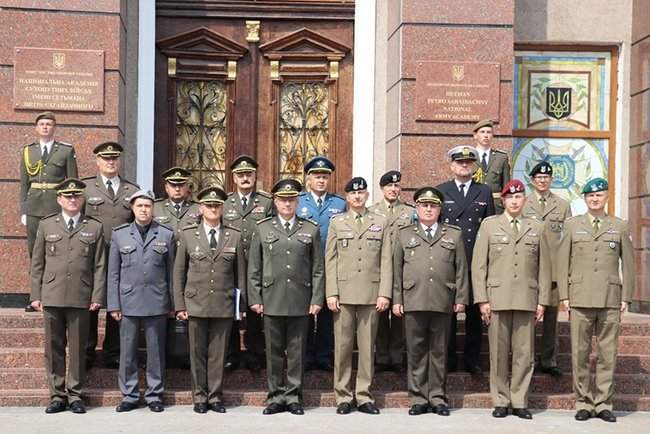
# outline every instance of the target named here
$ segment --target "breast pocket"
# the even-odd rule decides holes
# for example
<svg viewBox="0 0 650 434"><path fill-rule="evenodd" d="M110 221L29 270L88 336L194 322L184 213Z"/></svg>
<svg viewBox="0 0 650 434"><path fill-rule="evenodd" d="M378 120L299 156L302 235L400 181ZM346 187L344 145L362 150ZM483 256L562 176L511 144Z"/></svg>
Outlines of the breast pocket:
<svg viewBox="0 0 650 434"><path fill-rule="evenodd" d="M81 243L81 255L85 257L92 256L94 255L95 241L93 238L82 238L80 239Z"/></svg>
<svg viewBox="0 0 650 434"><path fill-rule="evenodd" d="M167 259L168 252L168 248L165 246L154 246L153 249L154 253L153 258L153 264L160 267L165 266Z"/></svg>
<svg viewBox="0 0 650 434"><path fill-rule="evenodd" d="M346 250L347 249L351 246L353 238L353 234L351 233L346 232L342 232L338 234L337 235L337 247L340 249Z"/></svg>
<svg viewBox="0 0 650 434"><path fill-rule="evenodd" d="M494 236L490 236L489 243L489 252L490 256L500 256L507 253L510 240L508 236L500 236L496 235Z"/></svg>
<svg viewBox="0 0 650 434"><path fill-rule="evenodd" d="M63 178L66 174L66 163L65 159L57 159L48 161L47 166L47 170L49 177L56 178Z"/></svg>
<svg viewBox="0 0 650 434"><path fill-rule="evenodd" d="M539 250L539 238L535 237L526 237L524 241L526 248L526 252L531 255L537 255Z"/></svg>
<svg viewBox="0 0 650 434"><path fill-rule="evenodd" d="M196 271L199 272L206 268L207 260L207 256L204 252L200 251L192 251L189 255L190 258L189 263L190 272Z"/></svg>
<svg viewBox="0 0 650 434"><path fill-rule="evenodd" d="M453 262L455 258L455 251L456 247L455 243L441 241L438 248L434 250L436 250L437 257L442 260L446 262Z"/></svg>
<svg viewBox="0 0 650 434"><path fill-rule="evenodd" d="M45 236L46 252L47 256L56 256L60 254L63 247L62 244L62 236L58 234L49 234Z"/></svg>
<svg viewBox="0 0 650 434"><path fill-rule="evenodd" d="M277 243L278 239L279 238L266 238L263 243L263 247L264 251L271 255L276 255L280 253L279 244Z"/></svg>
<svg viewBox="0 0 650 434"><path fill-rule="evenodd" d="M91 215L95 215L99 212L101 205L105 202L103 198L99 197L89 197L86 202L87 206L91 208L89 209L95 213Z"/></svg>
<svg viewBox="0 0 650 434"><path fill-rule="evenodd" d="M381 247L382 242L382 238L381 233L373 233L372 235L368 235L366 239L366 241L367 245L370 250L375 251L379 250Z"/></svg>
<svg viewBox="0 0 650 434"><path fill-rule="evenodd" d="M613 234L604 234L601 238L604 245L604 249L608 255L620 256L620 250L621 252L620 246L621 244L619 235Z"/></svg>
<svg viewBox="0 0 650 434"><path fill-rule="evenodd" d="M120 254L121 264L122 268L131 267L129 266L135 265L136 246L132 245L120 247Z"/></svg>
<svg viewBox="0 0 650 434"><path fill-rule="evenodd" d="M299 241L300 247L302 251L306 254L310 252L312 244L312 237L304 236L298 236L297 240Z"/></svg>

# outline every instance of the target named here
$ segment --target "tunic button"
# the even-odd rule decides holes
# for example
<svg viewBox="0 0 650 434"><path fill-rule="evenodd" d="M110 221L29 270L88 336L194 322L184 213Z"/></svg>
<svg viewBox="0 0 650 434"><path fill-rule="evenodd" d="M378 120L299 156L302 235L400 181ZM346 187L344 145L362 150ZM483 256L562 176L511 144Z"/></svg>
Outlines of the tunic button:
<svg viewBox="0 0 650 434"><path fill-rule="evenodd" d="M362 270L360 269L358 269L359 274Z"/></svg>
<svg viewBox="0 0 650 434"><path fill-rule="evenodd" d="M432 282L433 282L433 278L429 278L429 281Z"/></svg>
<svg viewBox="0 0 650 434"><path fill-rule="evenodd" d="M291 241L291 238L289 237L288 236L287 241Z"/></svg>
<svg viewBox="0 0 650 434"><path fill-rule="evenodd" d="M430 270L433 271L433 267L430 267Z"/></svg>
<svg viewBox="0 0 650 434"><path fill-rule="evenodd" d="M429 259L433 259L432 255L430 258L429 256Z"/></svg>
<svg viewBox="0 0 650 434"><path fill-rule="evenodd" d="M291 282L291 279L289 278L287 278L287 282Z"/></svg>
<svg viewBox="0 0 650 434"><path fill-rule="evenodd" d="M243 222L247 222L246 221L245 217L244 219L242 219Z"/></svg>
<svg viewBox="0 0 650 434"><path fill-rule="evenodd" d="M514 276L515 280L517 277L516 273Z"/></svg>
<svg viewBox="0 0 650 434"><path fill-rule="evenodd" d="M362 258L358 258L358 261L361 262L362 260Z"/></svg>
<svg viewBox="0 0 650 434"><path fill-rule="evenodd" d="M71 251L74 249L71 247L69 247L68 250Z"/></svg>
<svg viewBox="0 0 650 434"><path fill-rule="evenodd" d="M214 270L211 270L212 273L214 273Z"/></svg>
<svg viewBox="0 0 650 434"><path fill-rule="evenodd" d="M291 265L287 264L286 268L289 269L291 268Z"/></svg>
<svg viewBox="0 0 650 434"><path fill-rule="evenodd" d="M214 283L214 280L210 280L210 283Z"/></svg>
<svg viewBox="0 0 650 434"><path fill-rule="evenodd" d="M144 270L143 275L147 275L147 272L145 271Z"/></svg>
<svg viewBox="0 0 650 434"><path fill-rule="evenodd" d="M468 228L468 232L471 232L471 228Z"/></svg>
<svg viewBox="0 0 650 434"><path fill-rule="evenodd" d="M290 250L287 250L286 253L289 254L291 253Z"/></svg>
<svg viewBox="0 0 650 434"><path fill-rule="evenodd" d="M214 293L214 290L210 290L210 293Z"/></svg>

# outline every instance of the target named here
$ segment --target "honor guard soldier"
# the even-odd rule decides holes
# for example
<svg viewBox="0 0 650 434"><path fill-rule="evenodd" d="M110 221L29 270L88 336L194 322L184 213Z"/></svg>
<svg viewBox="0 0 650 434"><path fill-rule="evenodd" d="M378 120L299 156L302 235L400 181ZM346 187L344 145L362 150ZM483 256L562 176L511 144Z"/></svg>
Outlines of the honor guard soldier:
<svg viewBox="0 0 650 434"><path fill-rule="evenodd" d="M461 227L467 262L470 267L469 273L470 283L470 303L465 310L465 337L463 353L464 369L472 375L481 375L483 372L480 355L483 329L479 309L473 302L473 293L471 289L471 264L474 245L481 222L489 216L494 215L495 211L492 193L488 186L478 183L471 178L474 165L478 157L475 149L469 146L458 146L453 148L448 152L451 162L450 166L454 179L441 184L436 188L445 195L441 213L441 221ZM456 313L453 313L448 352L448 370L454 372L457 368L456 336L457 326Z"/></svg>
<svg viewBox="0 0 650 434"><path fill-rule="evenodd" d="M164 387L166 334L168 314L173 314L172 276L176 244L173 230L152 220L155 196L149 191L141 190L130 196L129 201L135 216L135 221L118 226L113 231L108 266L109 270L107 287L108 299L107 310L120 327L120 353L118 383L124 400L116 407L116 412L126 412L137 408L139 400L138 375L138 363L139 331L143 329L146 346L146 378L147 388L144 397L151 412L162 412L164 408L162 402Z"/></svg>
<svg viewBox="0 0 650 434"><path fill-rule="evenodd" d="M565 222L571 215L571 208L569 203L550 191L553 173L552 167L547 161L542 161L534 166L529 174L535 192L527 199L522 216L540 221L544 224L547 241L552 252L558 252ZM557 288L557 262L567 258L557 255L551 255L552 283L550 295L550 304L545 310L543 322L543 333L537 368L541 371L554 377L560 377L563 373L557 366L556 358L557 348L557 319L559 300Z"/></svg>
<svg viewBox="0 0 650 434"><path fill-rule="evenodd" d="M223 220L226 225L237 228L241 231L241 241L245 256L247 257L257 222L271 216L273 212L273 200L269 194L256 189L257 173L258 162L248 155L241 155L234 160L230 166L235 187L235 191L229 194L223 206ZM226 364L226 369L234 369L243 364L252 371L258 371L264 366L264 341L262 316L248 309L245 321L237 321L232 329ZM246 349L245 353L240 353L240 328L244 329L244 341Z"/></svg>
<svg viewBox="0 0 650 434"><path fill-rule="evenodd" d="M163 173L162 177L165 182L164 186L167 197L156 199L154 206L154 220L174 230L177 237L183 227L197 223L200 219L199 206L195 202L191 200L191 193L190 186L188 181L191 176L191 172L181 167L172 167Z"/></svg>
<svg viewBox="0 0 650 434"><path fill-rule="evenodd" d="M134 217L128 200L140 187L119 176L119 172L121 165L121 155L123 148L120 144L113 142L106 142L96 146L93 151L96 157L96 162L99 173L95 176L83 178L86 183L85 196L86 200L85 213L102 222L104 229L107 257L113 229L123 224L132 222ZM119 361L119 324L107 313L103 349L103 361L106 366L114 369L118 367ZM91 320L87 351L87 362L89 369L94 364L97 341L98 312L94 312L91 316Z"/></svg>
<svg viewBox="0 0 650 434"><path fill-rule="evenodd" d="M503 214L485 219L481 225L474 250L472 265L472 276L475 302L479 305L482 318L488 328L490 363L490 389L494 405L493 417L502 418L508 415L508 407L512 407L512 414L524 419L532 419L532 414L527 410L528 392L534 368L535 322L541 320L550 299L551 274L550 251L545 236L543 223L521 217L526 198L524 184L518 180L511 180L504 187L501 195L506 210ZM512 363L512 374L508 373Z"/></svg>
<svg viewBox="0 0 650 434"><path fill-rule="evenodd" d="M390 370L399 373L403 373L403 354L405 349L404 332L404 325L401 317L393 314L388 309L379 315L376 348L376 369L380 372ZM390 228L395 238L400 228L413 224L414 206L400 200L401 186L401 173L395 170L391 170L382 175L379 182L383 196L381 200L369 208L370 212L381 214L387 218Z"/></svg>
<svg viewBox="0 0 650 434"><path fill-rule="evenodd" d="M61 211L42 219L38 227L32 259L31 274L31 305L35 310L43 312L45 339L45 364L51 401L45 413L57 413L66 410L66 402L70 404L70 410L75 413L86 413L81 395L86 376L85 351L89 327L90 313L97 310L105 303L106 281L104 238L101 223L83 214L83 191L85 184L80 180L68 178L54 188ZM66 344L68 348L69 364L66 377Z"/></svg>
<svg viewBox="0 0 650 434"><path fill-rule="evenodd" d="M491 147L494 125L491 120L481 120L474 125L473 132L478 158L478 167L473 177L476 182L482 183L487 185L491 188L496 208L496 213L499 214L503 212L504 208L500 197L500 193L504 186L511 178L511 171L507 152Z"/></svg>
<svg viewBox="0 0 650 434"><path fill-rule="evenodd" d="M389 308L392 291L392 254L391 231L386 217L368 211L365 204L368 198L367 183L362 177L354 177L344 186L349 211L331 219L326 248L326 294L328 307L334 314L335 351L334 358L334 387L338 414L349 414L355 399L359 411L368 414L380 414L370 390L374 374L374 353L379 314ZM352 362L355 337L358 349L358 366L355 393L352 389Z"/></svg>
<svg viewBox="0 0 650 434"><path fill-rule="evenodd" d="M417 415L427 413L429 409L441 416L449 416L449 411L446 393L448 340L450 339L451 317L452 312L463 312L469 300L468 266L460 227L440 222L443 194L435 188L425 187L415 192L414 197L418 219L418 223L400 228L397 234L393 251L393 314L397 317L404 317L406 332L408 371L408 388L411 407L408 414Z"/></svg>
<svg viewBox="0 0 650 434"><path fill-rule="evenodd" d="M264 314L264 332L266 341L267 377L269 390L264 414L273 414L285 411L298 415L304 414L303 399L304 358L306 351L309 315L317 315L323 305L324 266L318 226L315 222L296 216L299 194L302 188L301 183L293 179L284 179L276 183L272 190L277 216L261 220L257 225L249 254L248 275L248 302L251 309L259 314ZM286 361L286 380L283 374Z"/></svg>
<svg viewBox="0 0 650 434"><path fill-rule="evenodd" d="M324 251L331 218L345 211L346 205L345 200L341 197L328 191L331 175L335 169L335 165L330 160L323 156L316 156L307 162L304 169L310 190L300 194L298 208L298 216L318 222L320 230L321 247ZM317 317L310 317L309 334L307 352L307 370L316 369L328 371L332 371L333 325L332 312L327 309L322 309Z"/></svg>
<svg viewBox="0 0 650 434"><path fill-rule="evenodd" d="M241 234L239 230L222 224L223 205L227 198L226 193L218 187L208 187L197 194L202 218L201 222L185 227L180 234L174 270L174 299L177 320L189 320L190 353L192 394L195 412L203 414L210 410L219 413L225 413L222 387L226 352L234 319L238 312L246 313L246 259L241 243Z"/></svg>
<svg viewBox="0 0 650 434"><path fill-rule="evenodd" d="M635 262L629 226L626 221L606 214L605 207L608 197L608 182L602 178L595 178L586 183L582 191L588 210L585 214L568 219L565 225L563 237L558 255L561 259L558 264L558 286L560 299L570 314L570 320L573 386L576 397L576 420L583 421L595 416L609 422L616 422L616 417L612 412L612 402L615 389L614 376L621 316L627 309L634 293L635 281ZM594 378L590 372L592 340L594 329L596 336L596 374Z"/></svg>

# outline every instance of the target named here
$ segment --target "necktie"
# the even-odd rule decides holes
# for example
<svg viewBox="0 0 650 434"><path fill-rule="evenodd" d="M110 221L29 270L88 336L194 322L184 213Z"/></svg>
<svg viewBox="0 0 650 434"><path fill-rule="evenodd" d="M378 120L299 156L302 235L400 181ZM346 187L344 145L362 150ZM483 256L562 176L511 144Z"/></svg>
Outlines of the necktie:
<svg viewBox="0 0 650 434"><path fill-rule="evenodd" d="M425 230L426 236L428 241L432 241L432 229L433 228L429 227Z"/></svg>
<svg viewBox="0 0 650 434"><path fill-rule="evenodd" d="M394 206L391 204L392 205L388 205L388 210L390 215L392 216L394 212Z"/></svg>
<svg viewBox="0 0 650 434"><path fill-rule="evenodd" d="M290 221L289 223L288 221L284 223L285 231L288 233L290 230L291 226Z"/></svg>
<svg viewBox="0 0 650 434"><path fill-rule="evenodd" d="M465 197L465 184L461 184L459 187L460 194L464 197Z"/></svg>
<svg viewBox="0 0 650 434"><path fill-rule="evenodd" d="M210 235L210 239L209 244L211 249L214 250L217 248L216 231L215 229L210 229L209 233Z"/></svg>
<svg viewBox="0 0 650 434"><path fill-rule="evenodd" d="M46 146L44 146L42 150L42 157L41 159L44 163L47 159L49 154L48 151L48 147Z"/></svg>
<svg viewBox="0 0 650 434"><path fill-rule="evenodd" d="M511 221L512 225L512 228L515 235L518 235L519 230L518 223L519 223L517 219L515 218L514 217Z"/></svg>
<svg viewBox="0 0 650 434"><path fill-rule="evenodd" d="M72 219L71 217L68 222L68 231L71 232L74 230L74 226L75 226L73 217Z"/></svg>
<svg viewBox="0 0 650 434"><path fill-rule="evenodd" d="M360 229L362 225L362 218L361 214L356 214L355 219L355 223L358 229Z"/></svg>
<svg viewBox="0 0 650 434"><path fill-rule="evenodd" d="M246 209L247 205L247 197L245 196L243 196L241 200L242 204L242 209Z"/></svg>
<svg viewBox="0 0 650 434"><path fill-rule="evenodd" d="M112 181L111 180L107 180L107 188L108 194L111 199L114 199L115 197L115 192L112 185Z"/></svg>
<svg viewBox="0 0 650 434"><path fill-rule="evenodd" d="M323 202L322 198L318 198L317 201L317 205L319 209L321 209L323 204Z"/></svg>
<svg viewBox="0 0 650 434"><path fill-rule="evenodd" d="M597 216L593 221L594 233L597 233L599 230L600 219Z"/></svg>
<svg viewBox="0 0 650 434"><path fill-rule="evenodd" d="M484 152L482 156L481 163L481 167L484 172L487 170L487 152Z"/></svg>
<svg viewBox="0 0 650 434"><path fill-rule="evenodd" d="M176 214L179 215L180 213L181 205L179 204L174 204L174 207L176 211Z"/></svg>
<svg viewBox="0 0 650 434"><path fill-rule="evenodd" d="M544 197L542 195L539 199L539 203L542 210L544 210L546 205L547 199Z"/></svg>

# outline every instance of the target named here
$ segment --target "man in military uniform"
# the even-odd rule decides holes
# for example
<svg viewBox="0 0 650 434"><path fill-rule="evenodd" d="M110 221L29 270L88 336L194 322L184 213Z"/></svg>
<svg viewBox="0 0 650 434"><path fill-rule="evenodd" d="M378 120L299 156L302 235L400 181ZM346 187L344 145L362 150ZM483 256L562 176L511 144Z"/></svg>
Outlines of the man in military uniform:
<svg viewBox="0 0 650 434"><path fill-rule="evenodd" d="M403 355L405 347L404 338L404 326L401 316L393 315L388 308L387 310L379 314L379 320L376 345L376 369L380 372L390 370L399 373L403 372ZM401 228L410 225L413 221L414 209L412 205L400 200L401 186L400 187L401 175L399 171L391 170L382 175L379 182L383 196L381 200L369 208L370 212L383 215L388 219L388 223L394 239Z"/></svg>
<svg viewBox="0 0 650 434"><path fill-rule="evenodd" d="M330 160L323 156L316 156L306 163L304 170L310 190L300 194L298 208L298 215L303 218L310 219L318 223L320 230L321 247L324 252L330 221L332 217L345 211L346 205L345 200L341 197L328 191L331 175L335 169L335 165ZM322 309L318 316L310 317L309 332L307 352L307 370L316 369L328 371L332 371L333 367L331 363L333 343L333 321L332 312L327 309Z"/></svg>
<svg viewBox="0 0 650 434"><path fill-rule="evenodd" d="M198 194L202 218L201 222L183 228L180 234L174 270L174 297L176 317L181 320L189 320L190 355L194 411L204 415L209 409L218 413L224 413L222 386L226 351L234 318L238 312L245 313L247 308L246 297L246 259L241 243L241 234L239 230L222 224L222 214L226 193L218 187L208 187Z"/></svg>
<svg viewBox="0 0 650 434"><path fill-rule="evenodd" d="M304 415L303 395L304 360L306 351L308 327L308 315L318 315L323 303L324 264L317 223L296 216L299 194L302 189L301 183L293 179L284 179L276 183L272 190L277 216L261 220L257 225L253 238L249 255L248 274L248 302L251 309L259 314L264 314L264 330L266 342L267 376L269 390L264 414L274 414L287 410L293 414ZM285 361L288 375L284 378Z"/></svg>
<svg viewBox="0 0 650 434"><path fill-rule="evenodd" d="M526 202L522 216L543 222L548 243L552 252L558 252L565 222L571 215L570 204L550 191L553 172L552 166L547 161L542 161L534 166L529 174L535 192ZM551 260L552 271L551 304L545 309L543 324L543 334L538 364L538 370L554 377L560 377L562 372L557 365L556 359L557 347L557 319L559 300L557 288L557 262L566 260L566 256L552 255Z"/></svg>
<svg viewBox="0 0 650 434"><path fill-rule="evenodd" d="M511 178L511 171L507 153L498 149L490 147L493 137L494 123L490 120L481 120L474 125L473 132L478 158L478 167L474 175L474 181L488 185L491 189L496 207L496 213L499 214L503 213L504 209L500 195L502 188Z"/></svg>
<svg viewBox="0 0 650 434"><path fill-rule="evenodd" d="M191 193L188 181L191 176L191 172L181 167L172 167L163 173L162 177L165 182L165 191L168 197L156 199L153 212L155 221L165 225L174 230L177 236L185 226L197 223L200 219L199 206L191 200Z"/></svg>
<svg viewBox="0 0 650 434"><path fill-rule="evenodd" d="M454 176L453 180L441 184L436 188L443 193L445 199L442 206L441 217L442 221L459 226L462 230L464 246L467 257L467 263L471 266L474 245L479 228L482 221L495 213L494 203L491 190L488 186L478 183L472 179L472 173L473 167L478 157L475 150L469 146L458 146L451 149L448 153L451 161L450 168ZM474 375L479 375L483 373L480 356L483 327L478 306L474 305L472 292L470 287L470 303L466 309L465 316L464 367L466 371ZM456 371L457 367L456 337L457 323L456 313L453 313L448 352L448 371ZM470 285L472 272L470 267L469 273Z"/></svg>
<svg viewBox="0 0 650 434"><path fill-rule="evenodd" d="M116 412L126 412L137 408L139 400L138 375L138 354L139 332L143 328L146 345L146 376L147 388L144 397L151 412L163 412L163 403L167 317L173 310L172 276L176 245L173 230L153 221L154 194L149 191L141 190L130 196L129 201L135 216L135 221L118 226L113 230L108 267L109 271L107 285L108 301L107 310L120 327L120 355L118 377L119 387L124 399L116 408Z"/></svg>
<svg viewBox="0 0 650 434"><path fill-rule="evenodd" d="M408 388L411 405L410 415L426 414L430 408L439 415L448 416L449 412L446 395L447 363L447 351L451 325L451 313L463 312L469 300L468 266L460 228L439 222L443 197L441 192L431 187L423 187L414 193L418 223L401 228L396 237L393 259L393 314L397 317L405 317L408 364Z"/></svg>
<svg viewBox="0 0 650 434"><path fill-rule="evenodd" d="M51 401L45 413L57 413L65 410L67 400L73 413L86 413L81 396L86 374L85 351L88 334L90 312L98 310L105 301L105 260L104 237L101 223L83 215L83 190L86 184L76 179L70 178L65 180L54 189L57 193L60 212L44 218L39 222L32 259L31 274L31 305L35 310L43 312L45 339L45 364ZM69 366L66 380L66 344L68 348Z"/></svg>
<svg viewBox="0 0 650 434"><path fill-rule="evenodd" d="M616 422L616 417L612 412L612 400L615 388L614 373L621 316L627 309L634 293L635 281L635 263L629 226L626 221L606 214L605 207L608 197L608 182L602 178L595 178L586 183L582 191L589 211L585 214L568 219L565 226L558 256L563 259L558 262L558 283L559 297L570 314L573 386L576 397L576 420L583 421L595 416L609 422ZM597 359L595 378L590 372L590 359L592 336L595 329L596 337Z"/></svg>
<svg viewBox="0 0 650 434"><path fill-rule="evenodd" d="M251 240L257 222L271 216L273 212L273 201L269 194L256 189L257 171L258 163L251 156L241 155L234 160L230 166L235 186L235 191L229 194L223 208L223 219L226 224L241 230L241 241L244 254L247 257L250 248ZM264 366L264 341L262 317L249 309L244 320L236 321L232 329L226 364L226 369L234 369L243 363L249 370L258 371ZM240 353L240 328L244 329L244 341L246 349L245 353Z"/></svg>
<svg viewBox="0 0 650 434"><path fill-rule="evenodd" d="M102 222L104 230L107 256L111 240L112 230L116 227L133 221L133 213L128 199L139 189L137 185L119 176L123 147L116 142L106 142L96 146L93 151L96 157L96 162L99 174L82 179L86 182L85 196L86 200L85 213ZM112 315L107 314L103 347L103 359L106 366L112 368L117 368L119 364L119 324L113 320ZM98 310L91 315L90 329L87 350L87 362L89 369L94 364L97 341Z"/></svg>
<svg viewBox="0 0 650 434"><path fill-rule="evenodd" d="M528 391L534 368L534 353L535 323L543 318L545 306L549 305L551 281L550 251L546 239L543 223L521 217L526 198L524 184L516 179L508 182L501 193L505 209L503 214L485 219L481 225L474 250L472 265L472 276L474 292L474 302L479 305L482 318L488 328L490 363L490 389L494 405L493 418L505 418L511 405L513 414L523 419L533 419L527 408ZM510 378L509 367L512 363L512 373Z"/></svg>
<svg viewBox="0 0 650 434"><path fill-rule="evenodd" d="M356 399L359 411L368 414L380 414L370 390L374 374L374 352L379 314L389 308L392 291L392 253L391 232L387 217L369 212L365 205L368 198L367 184L364 178L354 177L346 184L345 191L349 211L334 217L330 224L326 248L326 294L328 307L334 314L335 351L334 364L334 385L338 414L349 414ZM355 336L358 348L358 365L355 392L352 391L352 360Z"/></svg>

